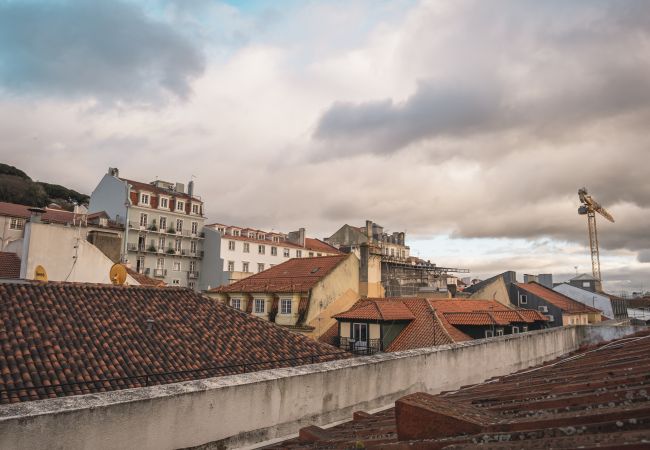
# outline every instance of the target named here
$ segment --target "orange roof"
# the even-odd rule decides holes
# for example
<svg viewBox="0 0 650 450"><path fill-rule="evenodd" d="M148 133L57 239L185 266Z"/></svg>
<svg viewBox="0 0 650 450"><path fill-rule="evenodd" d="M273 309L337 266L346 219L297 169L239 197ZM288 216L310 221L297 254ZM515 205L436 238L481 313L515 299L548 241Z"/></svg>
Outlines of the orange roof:
<svg viewBox="0 0 650 450"><path fill-rule="evenodd" d="M543 299L559 308L564 312L571 313L602 313L598 309L587 306L560 293L535 282L531 282L529 283L517 283L517 286L527 292Z"/></svg>
<svg viewBox="0 0 650 450"><path fill-rule="evenodd" d="M147 286L166 286L164 281L151 278L134 270L130 268L127 268L127 273L137 281L140 285Z"/></svg>
<svg viewBox="0 0 650 450"><path fill-rule="evenodd" d="M338 249L318 239L310 238L305 238L305 248L312 251L337 254L342 253Z"/></svg>
<svg viewBox="0 0 650 450"><path fill-rule="evenodd" d="M511 322L501 317L485 312L449 312L447 313L443 313L443 317L452 325L503 325L507 325Z"/></svg>
<svg viewBox="0 0 650 450"><path fill-rule="evenodd" d="M335 318L350 319L361 319L387 321L400 320L414 320L415 317L403 301L385 301L361 300L354 305L350 310L334 316Z"/></svg>
<svg viewBox="0 0 650 450"><path fill-rule="evenodd" d="M248 293L299 292L307 292L349 256L345 254L337 255L307 258L294 258L229 285L222 286L212 289L211 292L234 293L244 292Z"/></svg>
<svg viewBox="0 0 650 450"><path fill-rule="evenodd" d="M44 212L41 217L42 221L49 223L67 224L72 223L75 219L75 213L73 212L55 208L42 208ZM38 207L4 202L0 202L0 216L16 217L19 218L28 219L33 215L29 208L36 208ZM104 211L85 215L88 220L96 219L102 217L108 217ZM76 218L78 221L82 214L77 214Z"/></svg>

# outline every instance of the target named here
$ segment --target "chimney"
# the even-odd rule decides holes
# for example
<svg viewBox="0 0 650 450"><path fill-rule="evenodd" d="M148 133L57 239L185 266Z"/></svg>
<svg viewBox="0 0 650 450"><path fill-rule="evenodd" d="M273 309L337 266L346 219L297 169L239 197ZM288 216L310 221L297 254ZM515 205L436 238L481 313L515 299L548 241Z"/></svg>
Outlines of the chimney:
<svg viewBox="0 0 650 450"><path fill-rule="evenodd" d="M108 174L115 177L119 177L119 170L120 169L116 168L109 167L108 172Z"/></svg>
<svg viewBox="0 0 650 450"><path fill-rule="evenodd" d="M176 192L181 193L185 193L184 190L184 184L182 183L176 183L175 190Z"/></svg>
<svg viewBox="0 0 650 450"><path fill-rule="evenodd" d="M188 182L188 192L187 192L190 197L193 197L194 191L194 181L192 180Z"/></svg>
<svg viewBox="0 0 650 450"><path fill-rule="evenodd" d="M372 235L373 222L370 220L366 220L366 235L368 239L368 243L372 241L373 233Z"/></svg>
<svg viewBox="0 0 650 450"><path fill-rule="evenodd" d="M399 235L399 244L403 246L405 246L405 234L404 232L400 232Z"/></svg>
<svg viewBox="0 0 650 450"><path fill-rule="evenodd" d="M303 227L299 228L299 245L303 247L305 246L305 228L301 228Z"/></svg>
<svg viewBox="0 0 650 450"><path fill-rule="evenodd" d="M31 216L30 221L33 223L40 223L42 220L42 216L46 211L45 209L36 207L32 207L34 208L28 208L29 212L30 210Z"/></svg>

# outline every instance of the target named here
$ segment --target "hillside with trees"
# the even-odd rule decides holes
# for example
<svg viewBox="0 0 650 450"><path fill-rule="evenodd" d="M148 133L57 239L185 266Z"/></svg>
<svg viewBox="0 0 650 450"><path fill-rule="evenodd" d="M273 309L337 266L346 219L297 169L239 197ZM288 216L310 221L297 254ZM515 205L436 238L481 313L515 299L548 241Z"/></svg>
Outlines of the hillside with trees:
<svg viewBox="0 0 650 450"><path fill-rule="evenodd" d="M72 211L74 204L82 204L87 205L89 201L89 196L78 192L60 185L52 184L38 181L34 181L24 172L16 167L0 163L0 201L39 207L44 207L52 203L56 203L64 209Z"/></svg>

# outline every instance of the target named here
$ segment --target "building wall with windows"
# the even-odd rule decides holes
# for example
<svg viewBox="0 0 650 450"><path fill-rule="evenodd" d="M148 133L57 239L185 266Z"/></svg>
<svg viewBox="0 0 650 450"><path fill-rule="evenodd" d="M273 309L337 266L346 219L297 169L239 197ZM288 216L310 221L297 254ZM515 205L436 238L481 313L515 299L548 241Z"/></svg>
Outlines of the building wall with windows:
<svg viewBox="0 0 650 450"><path fill-rule="evenodd" d="M150 277L163 280L167 285L186 287L199 290L204 237L203 228L205 220L202 201L193 193L193 182L189 183L187 192L182 184L157 180L148 184L120 178L117 169L110 168L91 195L90 212L102 210L117 215L110 218L126 225L123 255L125 262L134 270Z"/></svg>
<svg viewBox="0 0 650 450"><path fill-rule="evenodd" d="M0 216L0 228L1 232L0 241L0 251L11 252L16 253L19 258L22 258L22 242L26 220L20 217Z"/></svg>
<svg viewBox="0 0 650 450"><path fill-rule="evenodd" d="M319 247L312 247L309 243L317 240L306 238L303 229L296 233L303 235L292 242L288 234L276 232L268 232L255 229L217 224L205 225L221 233L220 257L223 261L223 283L228 284L241 280L253 274L258 273L293 258L299 258L325 256L339 254L339 251L323 242L318 243Z"/></svg>

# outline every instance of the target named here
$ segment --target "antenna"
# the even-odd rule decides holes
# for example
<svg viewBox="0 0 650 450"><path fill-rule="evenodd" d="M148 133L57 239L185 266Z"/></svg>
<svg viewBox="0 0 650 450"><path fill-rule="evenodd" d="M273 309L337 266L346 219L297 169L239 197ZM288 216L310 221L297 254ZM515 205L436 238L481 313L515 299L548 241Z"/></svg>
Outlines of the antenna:
<svg viewBox="0 0 650 450"><path fill-rule="evenodd" d="M123 264L117 263L111 267L109 273L109 277L113 285L124 285L127 277L127 272L126 268Z"/></svg>
<svg viewBox="0 0 650 450"><path fill-rule="evenodd" d="M44 267L40 265L37 265L34 272L34 279L38 281L47 282L48 278L47 273Z"/></svg>

